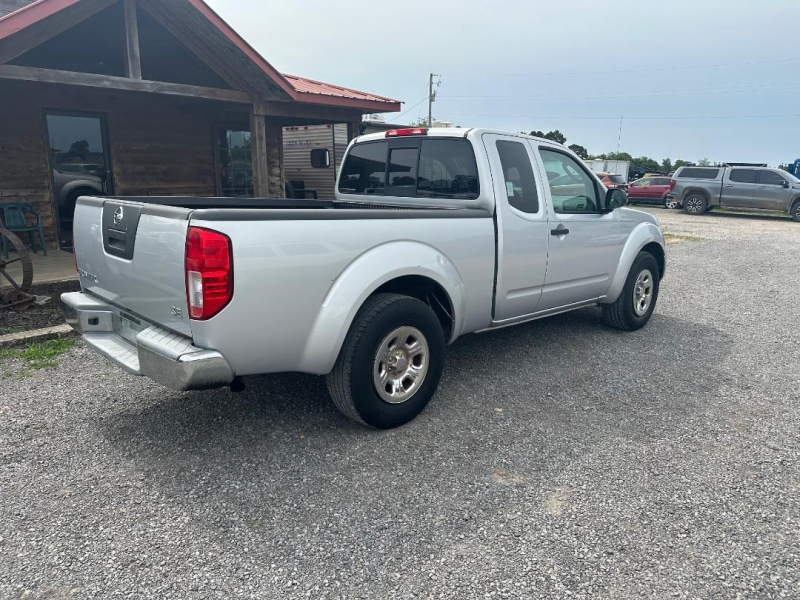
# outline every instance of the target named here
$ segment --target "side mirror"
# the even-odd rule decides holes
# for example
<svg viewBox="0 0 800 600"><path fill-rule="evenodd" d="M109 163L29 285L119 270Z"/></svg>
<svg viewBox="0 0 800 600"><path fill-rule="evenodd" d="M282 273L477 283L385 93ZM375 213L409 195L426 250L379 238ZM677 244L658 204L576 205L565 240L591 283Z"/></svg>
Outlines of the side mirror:
<svg viewBox="0 0 800 600"><path fill-rule="evenodd" d="M782 185L783 187L788 189L790 186L789 182L787 180L783 180Z"/></svg>
<svg viewBox="0 0 800 600"><path fill-rule="evenodd" d="M605 205L608 211L623 207L628 204L628 197L624 190L620 189L612 189L607 191L605 198Z"/></svg>

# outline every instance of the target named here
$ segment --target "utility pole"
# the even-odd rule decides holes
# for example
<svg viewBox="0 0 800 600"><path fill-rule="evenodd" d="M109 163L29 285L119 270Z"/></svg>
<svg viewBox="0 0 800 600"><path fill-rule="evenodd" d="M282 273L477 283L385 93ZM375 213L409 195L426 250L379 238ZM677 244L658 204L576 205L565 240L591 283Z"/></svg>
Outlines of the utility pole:
<svg viewBox="0 0 800 600"><path fill-rule="evenodd" d="M433 88L433 83L434 77L437 77L439 75L430 72L429 79L429 86L428 119L428 127L433 127L432 118L432 104L435 100L436 93Z"/></svg>

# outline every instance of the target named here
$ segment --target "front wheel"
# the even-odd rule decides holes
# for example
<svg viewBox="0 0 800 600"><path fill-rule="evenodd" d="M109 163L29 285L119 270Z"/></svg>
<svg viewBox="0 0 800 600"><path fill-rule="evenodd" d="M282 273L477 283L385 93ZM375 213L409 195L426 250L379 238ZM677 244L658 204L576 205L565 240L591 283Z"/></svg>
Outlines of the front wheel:
<svg viewBox="0 0 800 600"><path fill-rule="evenodd" d="M647 324L654 310L659 293L660 275L658 264L652 254L645 252L640 252L634 261L627 278L623 289L617 300L613 304L602 305L604 319L608 325L617 329L628 331L632 331L640 328Z"/></svg>
<svg viewBox="0 0 800 600"><path fill-rule="evenodd" d="M428 305L414 298L397 294L377 294L367 300L358 312L348 333L333 370L327 377L328 390L337 408L346 416L365 425L381 429L394 428L409 422L425 408L437 389L444 365L445 341L443 329L437 317Z"/></svg>
<svg viewBox="0 0 800 600"><path fill-rule="evenodd" d="M800 222L800 200L799 200L794 203L794 204L791 210L791 215L794 220L798 222Z"/></svg>

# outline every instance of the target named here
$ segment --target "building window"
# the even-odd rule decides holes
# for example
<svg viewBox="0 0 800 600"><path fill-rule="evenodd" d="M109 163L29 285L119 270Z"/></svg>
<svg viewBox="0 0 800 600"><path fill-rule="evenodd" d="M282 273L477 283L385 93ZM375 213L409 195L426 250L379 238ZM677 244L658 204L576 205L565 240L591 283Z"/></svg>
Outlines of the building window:
<svg viewBox="0 0 800 600"><path fill-rule="evenodd" d="M245 130L222 129L218 131L217 142L218 160L220 172L220 192L222 196L237 197L253 197L253 177L250 132Z"/></svg>

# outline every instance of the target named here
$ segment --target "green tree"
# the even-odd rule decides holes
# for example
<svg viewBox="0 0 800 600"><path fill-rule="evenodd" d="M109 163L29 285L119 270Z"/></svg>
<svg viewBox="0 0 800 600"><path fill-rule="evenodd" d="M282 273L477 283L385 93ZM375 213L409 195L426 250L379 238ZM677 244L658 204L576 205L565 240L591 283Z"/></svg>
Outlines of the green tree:
<svg viewBox="0 0 800 600"><path fill-rule="evenodd" d="M428 117L421 117L415 121L410 124L411 127L420 127L429 128L430 126L429 122L427 118ZM433 118L433 121L435 121L435 118Z"/></svg>
<svg viewBox="0 0 800 600"><path fill-rule="evenodd" d="M549 132L543 136L547 139L554 141L561 144L565 144L567 140L566 136L558 130L554 130Z"/></svg>
<svg viewBox="0 0 800 600"><path fill-rule="evenodd" d="M651 158L646 156L638 157L631 160L631 167L633 170L645 172L661 171L661 166L658 162Z"/></svg>
<svg viewBox="0 0 800 600"><path fill-rule="evenodd" d="M664 158L662 161L661 166L661 170L665 173L670 173L673 169L672 161L668 158Z"/></svg>
<svg viewBox="0 0 800 600"><path fill-rule="evenodd" d="M698 166L711 166L712 164L710 160L706 157L704 157L697 162Z"/></svg>
<svg viewBox="0 0 800 600"><path fill-rule="evenodd" d="M529 135L536 137L548 139L556 142L564 145L567 139L563 133L558 130L548 131L550 132L545 133L539 130L533 130L535 131L530 131Z"/></svg>
<svg viewBox="0 0 800 600"><path fill-rule="evenodd" d="M677 159L673 165L673 169L677 169L683 166L689 165L691 163L688 161L686 161L682 159Z"/></svg>
<svg viewBox="0 0 800 600"><path fill-rule="evenodd" d="M589 155L585 147L577 144L572 144L567 147L571 150L581 158L583 159L587 159Z"/></svg>

